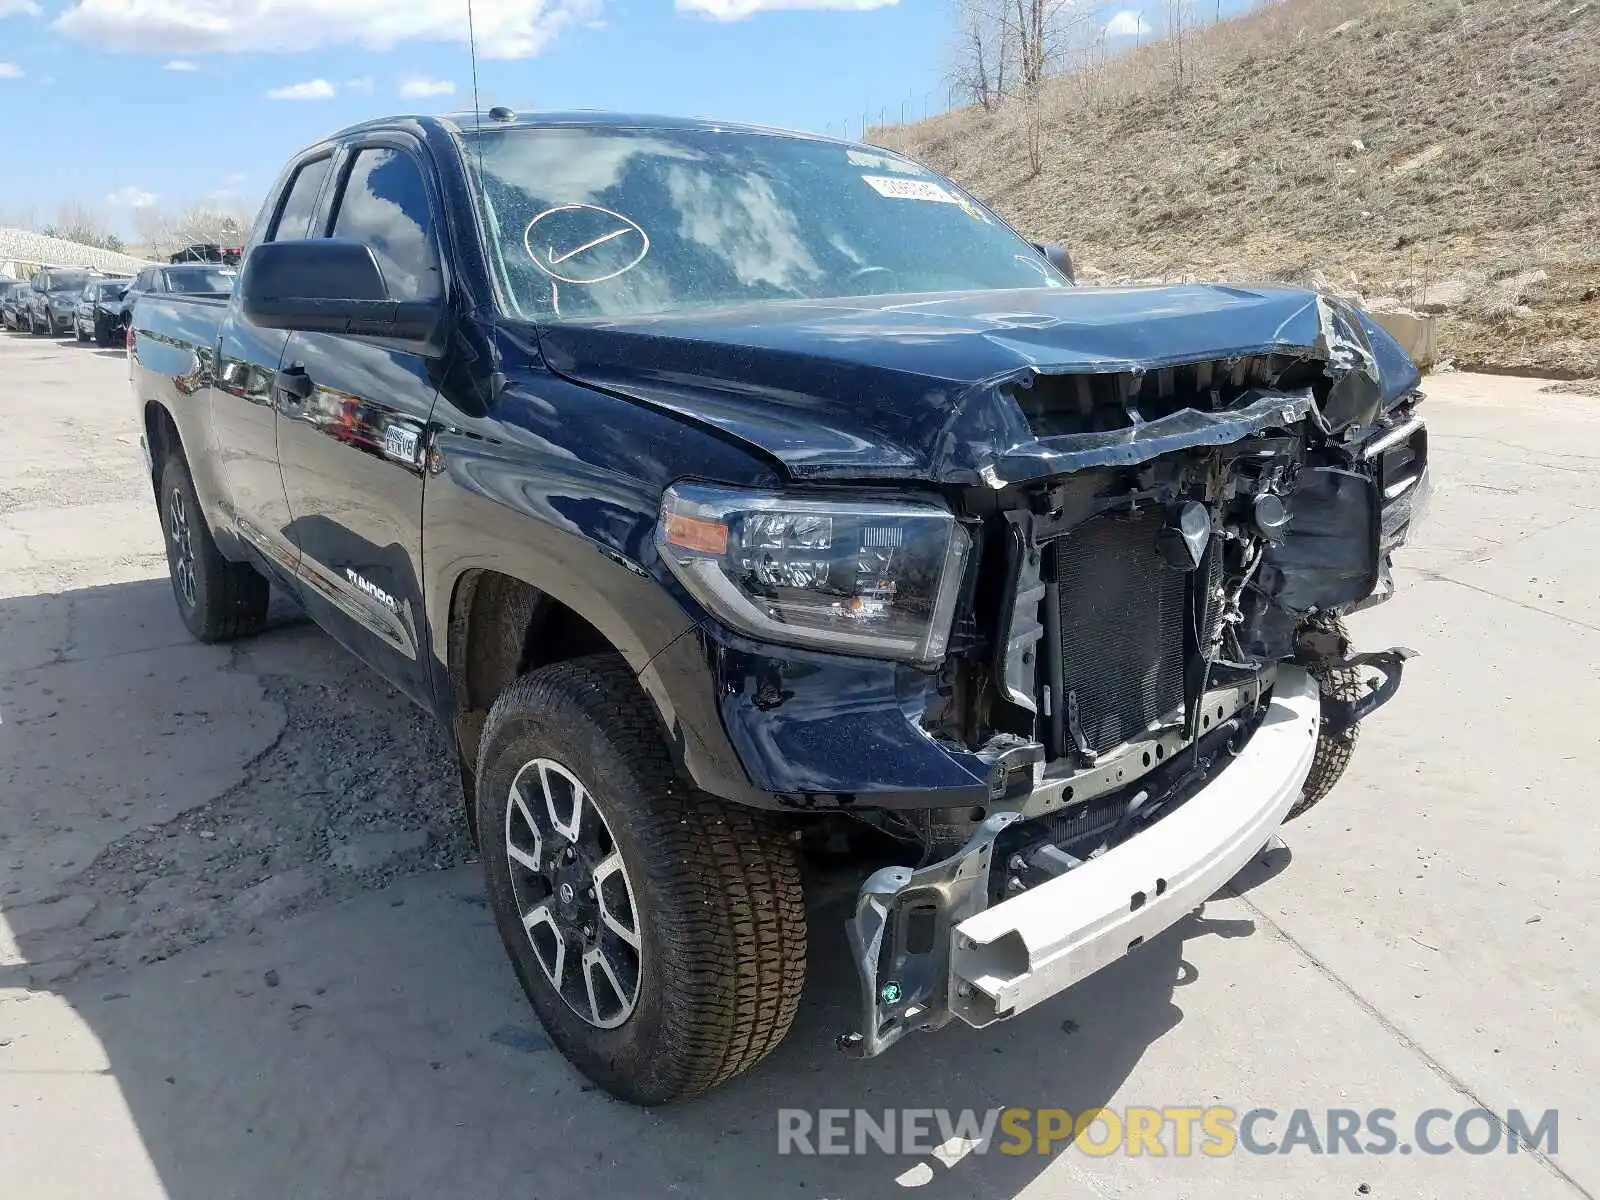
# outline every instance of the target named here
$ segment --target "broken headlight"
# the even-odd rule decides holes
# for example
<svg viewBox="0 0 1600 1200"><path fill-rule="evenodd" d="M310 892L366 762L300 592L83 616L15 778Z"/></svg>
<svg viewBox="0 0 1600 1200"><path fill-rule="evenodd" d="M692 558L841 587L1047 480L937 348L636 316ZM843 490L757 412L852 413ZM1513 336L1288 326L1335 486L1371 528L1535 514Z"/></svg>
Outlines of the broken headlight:
<svg viewBox="0 0 1600 1200"><path fill-rule="evenodd" d="M946 651L954 607L972 541L948 510L931 503L800 497L684 483L666 489L655 541L669 568L696 600L731 628L761 640L922 663L938 662Z"/></svg>

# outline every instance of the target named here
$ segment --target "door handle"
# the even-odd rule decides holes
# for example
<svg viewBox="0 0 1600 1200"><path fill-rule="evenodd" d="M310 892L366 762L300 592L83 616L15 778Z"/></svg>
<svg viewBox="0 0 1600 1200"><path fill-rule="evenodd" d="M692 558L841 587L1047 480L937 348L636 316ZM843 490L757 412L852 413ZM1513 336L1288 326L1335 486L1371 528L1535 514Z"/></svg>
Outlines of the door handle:
<svg viewBox="0 0 1600 1200"><path fill-rule="evenodd" d="M303 402L312 394L315 385L305 368L299 364L277 371L274 380L274 386L276 390L293 403L298 404Z"/></svg>

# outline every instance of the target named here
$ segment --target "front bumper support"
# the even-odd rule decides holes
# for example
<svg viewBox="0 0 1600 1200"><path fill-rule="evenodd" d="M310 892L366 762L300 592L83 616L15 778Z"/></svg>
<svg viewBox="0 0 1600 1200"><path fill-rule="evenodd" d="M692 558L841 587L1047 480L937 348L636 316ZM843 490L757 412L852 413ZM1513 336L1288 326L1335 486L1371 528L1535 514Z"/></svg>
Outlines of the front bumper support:
<svg viewBox="0 0 1600 1200"><path fill-rule="evenodd" d="M1395 647L1388 650L1351 655L1332 664L1341 668L1367 667L1377 671L1382 677L1381 683L1375 681L1370 689L1356 699L1343 699L1330 695L1323 695L1322 702L1323 733L1333 738L1348 732L1378 708L1393 698L1399 687L1405 662L1416 655L1416 651L1403 647Z"/></svg>
<svg viewBox="0 0 1600 1200"><path fill-rule="evenodd" d="M977 1028L1015 1015L1080 981L1176 923L1231 879L1271 837L1300 793L1313 763L1322 706L1317 683L1304 669L1284 664L1263 721L1234 757L1191 797L1101 854L1071 864L1053 878L991 905L990 879L997 837L1021 816L1011 811L990 816L956 855L921 868L885 867L864 883L848 933L862 987L863 1028L840 1037L841 1048L865 1058L882 1052L907 1032L940 1028L954 1016Z"/></svg>

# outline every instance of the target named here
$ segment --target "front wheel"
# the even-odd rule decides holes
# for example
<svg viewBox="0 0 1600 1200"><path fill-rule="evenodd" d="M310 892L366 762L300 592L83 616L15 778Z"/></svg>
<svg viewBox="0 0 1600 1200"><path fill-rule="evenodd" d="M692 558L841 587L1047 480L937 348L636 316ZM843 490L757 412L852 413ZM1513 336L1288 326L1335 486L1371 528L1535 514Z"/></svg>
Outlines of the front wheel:
<svg viewBox="0 0 1600 1200"><path fill-rule="evenodd" d="M186 461L175 450L163 464L159 489L161 514L171 581L180 616L191 634L201 642L218 642L253 635L264 627L270 599L269 582L248 563L232 562L222 555L204 519Z"/></svg>
<svg viewBox="0 0 1600 1200"><path fill-rule="evenodd" d="M755 813L690 789L678 777L652 708L624 661L606 654L554 664L517 679L496 700L485 727L477 767L476 817L491 902L501 935L526 994L556 1046L589 1078L623 1100L649 1106L692 1097L748 1069L779 1045L796 1013L805 975L806 923L795 849Z"/></svg>
<svg viewBox="0 0 1600 1200"><path fill-rule="evenodd" d="M1359 730L1359 725L1353 725L1338 736L1319 731L1312 765L1300 796L1284 818L1286 822L1298 818L1316 806L1341 779L1353 756ZM1330 667L1313 670L1321 695L1335 699L1351 701L1361 698L1365 689L1359 670L1353 668ZM1347 639L1349 633L1339 617L1312 618L1322 628Z"/></svg>

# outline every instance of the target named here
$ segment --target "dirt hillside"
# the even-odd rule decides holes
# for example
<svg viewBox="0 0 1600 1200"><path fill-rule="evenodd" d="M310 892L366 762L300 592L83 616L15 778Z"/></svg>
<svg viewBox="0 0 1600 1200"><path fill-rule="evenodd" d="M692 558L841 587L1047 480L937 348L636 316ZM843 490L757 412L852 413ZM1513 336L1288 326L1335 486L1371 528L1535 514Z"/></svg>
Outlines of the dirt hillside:
<svg viewBox="0 0 1600 1200"><path fill-rule="evenodd" d="M952 175L1034 238L1067 241L1086 281L1172 279L1288 280L1441 314L1441 354L1459 366L1580 376L1600 376L1600 0L1284 0L1186 36L1184 85L1176 87L1171 44L1157 42L1088 71L1051 79L1031 118L1039 132L1040 170L1033 171L1026 148L1029 108L1015 99L989 113L975 107L870 135Z"/></svg>

